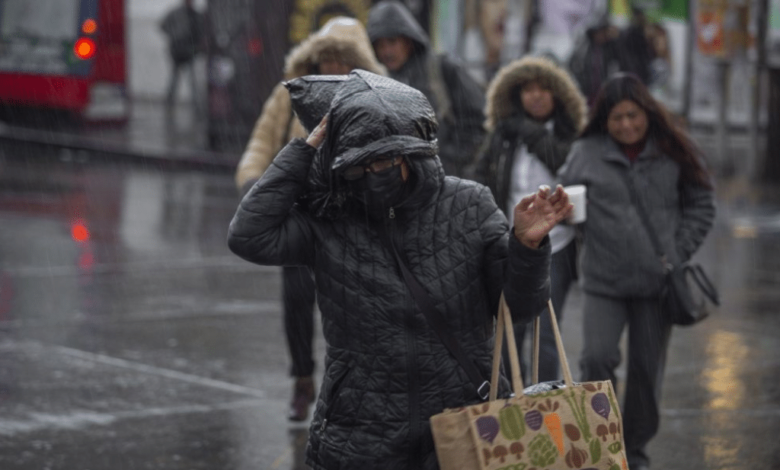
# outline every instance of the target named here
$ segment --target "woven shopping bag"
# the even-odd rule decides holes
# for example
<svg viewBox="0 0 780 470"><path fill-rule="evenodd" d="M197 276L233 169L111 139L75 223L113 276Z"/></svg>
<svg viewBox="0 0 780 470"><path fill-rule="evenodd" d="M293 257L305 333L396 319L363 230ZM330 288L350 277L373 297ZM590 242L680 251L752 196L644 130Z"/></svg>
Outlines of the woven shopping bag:
<svg viewBox="0 0 780 470"><path fill-rule="evenodd" d="M552 320L564 381L539 384L524 390L513 330L509 311L502 296L498 317L490 394L487 402L455 409L448 409L430 418L437 455L441 470L561 470L577 469L598 470L628 470L625 454L620 410L610 381L579 383L573 382L551 302L548 307ZM505 331L509 350L512 387L516 394L509 398L497 399L498 380L503 338ZM534 383L538 382L538 349L539 323L538 318L535 322L533 369Z"/></svg>

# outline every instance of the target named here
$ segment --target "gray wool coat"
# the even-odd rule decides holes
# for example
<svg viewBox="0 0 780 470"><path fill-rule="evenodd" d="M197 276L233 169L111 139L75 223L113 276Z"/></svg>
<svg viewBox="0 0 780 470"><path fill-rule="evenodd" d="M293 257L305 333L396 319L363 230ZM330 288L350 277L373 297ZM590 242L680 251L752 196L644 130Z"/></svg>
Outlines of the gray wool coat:
<svg viewBox="0 0 780 470"><path fill-rule="evenodd" d="M626 178L630 178L671 263L675 264L689 260L702 243L713 224L716 213L712 189L680 181L680 166L670 157L663 154L651 139L633 165L609 136L601 135L580 139L574 144L565 164L559 171L559 180L563 185L584 184L587 188L587 221L583 224L585 235L581 257L582 288L587 292L603 296L627 298L650 298L659 294L664 280L664 270L630 195Z"/></svg>

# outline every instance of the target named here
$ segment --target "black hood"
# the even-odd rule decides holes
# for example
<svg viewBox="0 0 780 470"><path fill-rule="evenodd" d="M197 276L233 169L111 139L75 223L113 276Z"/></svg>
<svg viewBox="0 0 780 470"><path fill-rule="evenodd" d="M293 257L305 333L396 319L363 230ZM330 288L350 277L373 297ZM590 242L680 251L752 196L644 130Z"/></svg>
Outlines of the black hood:
<svg viewBox="0 0 780 470"><path fill-rule="evenodd" d="M302 202L314 216L329 218L336 218L346 213L358 197L340 176L345 168L363 163L381 155L403 156L409 165L415 186L411 189L408 200L404 202L404 208L413 208L426 202L440 186L444 174L437 153L436 131L438 126L432 106L421 92L392 79L361 70L356 70L346 77L304 77L285 83L291 94L292 103L302 122L318 122L322 117L327 102L328 125L325 139L314 161L309 176L307 192Z"/></svg>
<svg viewBox="0 0 780 470"><path fill-rule="evenodd" d="M367 28L370 40L374 44L378 39L399 36L407 37L414 42L418 51L424 52L429 49L429 38L425 31L420 25L409 10L402 4L396 1L381 1L374 6L369 13Z"/></svg>

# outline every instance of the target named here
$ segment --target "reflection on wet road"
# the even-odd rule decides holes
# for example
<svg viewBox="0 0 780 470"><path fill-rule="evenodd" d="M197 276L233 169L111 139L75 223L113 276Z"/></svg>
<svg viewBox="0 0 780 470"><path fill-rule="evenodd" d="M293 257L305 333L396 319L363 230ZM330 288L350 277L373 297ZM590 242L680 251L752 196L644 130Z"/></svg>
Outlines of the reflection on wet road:
<svg viewBox="0 0 780 470"><path fill-rule="evenodd" d="M229 253L225 244L226 229L237 202L232 175L81 158L63 161L59 153L11 146L0 159L0 466L3 470L52 469L302 469L307 427L286 422L286 407L291 388L281 322L278 268L252 266ZM730 195L728 182L720 183L718 225L698 256L719 287L723 306L703 324L674 331L665 381L661 431L650 447L654 469L780 469L777 437L780 433L780 251L780 201L772 191L747 198ZM563 329L570 361L575 370L581 345L579 334L581 294L575 287L568 301Z"/></svg>

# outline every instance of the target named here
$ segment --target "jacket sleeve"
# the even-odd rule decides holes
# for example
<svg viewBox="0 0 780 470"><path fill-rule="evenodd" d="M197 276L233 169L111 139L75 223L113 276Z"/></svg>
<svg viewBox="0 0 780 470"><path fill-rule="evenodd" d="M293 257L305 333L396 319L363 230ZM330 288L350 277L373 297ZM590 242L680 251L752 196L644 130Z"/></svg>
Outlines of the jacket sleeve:
<svg viewBox="0 0 780 470"><path fill-rule="evenodd" d="M281 265L292 266L309 265L314 257L314 235L309 216L298 209L295 202L304 191L306 178L316 151L302 139L295 139L283 149L273 161L264 175L242 200L230 224L228 232L228 245L231 251L245 260L262 265Z"/></svg>
<svg viewBox="0 0 780 470"><path fill-rule="evenodd" d="M537 317L544 309L550 297L550 277L551 245L547 236L538 249L529 248L519 242L512 231L509 236L508 249L509 254L504 287L505 297L511 312L514 323L525 324Z"/></svg>
<svg viewBox="0 0 780 470"><path fill-rule="evenodd" d="M238 191L243 191L255 181L259 179L269 166L275 155L287 142L283 142L288 128L291 123L292 109L289 94L282 84L278 84L274 89L264 105L260 116L256 123L246 148L238 164L235 176L235 181Z"/></svg>
<svg viewBox="0 0 780 470"><path fill-rule="evenodd" d="M678 227L675 237L678 254L683 262L689 260L702 244L707 234L713 226L716 212L713 190L696 184L683 184L680 192L681 206L681 222Z"/></svg>
<svg viewBox="0 0 780 470"><path fill-rule="evenodd" d="M488 189L484 188L487 193L483 195L479 213L481 218L480 229L487 241L483 270L486 291L489 297L489 309L494 316L497 312L501 293L503 289L514 323L526 324L542 312L550 295L550 265L551 249L548 237L537 250L522 245L508 228L506 217L496 205Z"/></svg>

